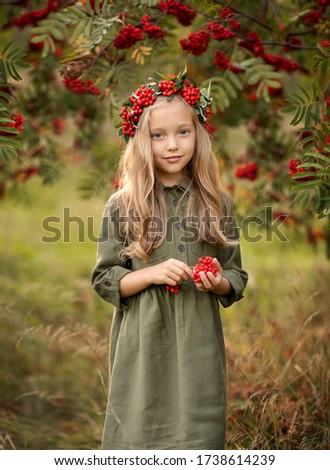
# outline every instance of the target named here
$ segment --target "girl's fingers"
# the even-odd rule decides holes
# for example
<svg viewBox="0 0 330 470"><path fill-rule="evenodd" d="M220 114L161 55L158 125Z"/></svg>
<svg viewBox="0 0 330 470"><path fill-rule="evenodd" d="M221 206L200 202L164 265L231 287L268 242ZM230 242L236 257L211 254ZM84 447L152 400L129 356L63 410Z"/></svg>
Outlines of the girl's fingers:
<svg viewBox="0 0 330 470"><path fill-rule="evenodd" d="M211 281L208 276L212 277L214 278L213 274L209 272L207 276L206 273L202 272L200 272L200 276L203 286L207 289L209 289L213 287L213 285Z"/></svg>

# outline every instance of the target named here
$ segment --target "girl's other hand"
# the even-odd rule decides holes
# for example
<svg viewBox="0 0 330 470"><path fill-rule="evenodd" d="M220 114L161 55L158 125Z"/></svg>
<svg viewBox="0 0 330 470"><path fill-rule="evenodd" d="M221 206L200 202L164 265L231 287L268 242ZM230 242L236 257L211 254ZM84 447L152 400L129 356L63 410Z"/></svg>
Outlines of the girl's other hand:
<svg viewBox="0 0 330 470"><path fill-rule="evenodd" d="M151 285L152 284L167 284L173 286L180 284L183 280L187 281L191 279L193 273L191 268L185 263L181 261L174 258L169 259L156 265L148 267L146 274Z"/></svg>
<svg viewBox="0 0 330 470"><path fill-rule="evenodd" d="M200 271L199 273L201 281L202 282L196 282L195 284L198 290L205 292L207 291L211 291L215 289L219 288L223 280L222 273L222 268L219 262L216 258L212 258L212 265L216 267L217 267L218 271L215 276L212 272L208 272Z"/></svg>

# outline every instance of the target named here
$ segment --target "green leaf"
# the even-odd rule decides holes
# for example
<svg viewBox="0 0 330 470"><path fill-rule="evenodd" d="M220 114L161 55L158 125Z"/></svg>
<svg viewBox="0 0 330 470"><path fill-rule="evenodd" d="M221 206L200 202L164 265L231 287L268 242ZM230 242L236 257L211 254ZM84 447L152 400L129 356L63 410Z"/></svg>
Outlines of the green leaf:
<svg viewBox="0 0 330 470"><path fill-rule="evenodd" d="M307 162L309 163L305 162L307 163L303 163L299 165L299 168L309 168L313 167L318 168L322 170L324 169L324 166L319 164L320 163L312 162Z"/></svg>
<svg viewBox="0 0 330 470"><path fill-rule="evenodd" d="M90 16L94 16L94 12L91 6L90 1L91 0L86 0L85 3L86 10L87 12Z"/></svg>
<svg viewBox="0 0 330 470"><path fill-rule="evenodd" d="M308 157L310 157L308 156L318 159L316 160L321 160L327 162L325 163L330 164L330 157L323 155L319 153L312 152L308 152L304 155ZM323 150L327 151L326 149Z"/></svg>
<svg viewBox="0 0 330 470"><path fill-rule="evenodd" d="M247 81L249 85L254 85L258 83L261 79L261 75L259 73L255 73L257 74L252 75Z"/></svg>
<svg viewBox="0 0 330 470"><path fill-rule="evenodd" d="M296 195L295 200L295 202L296 204L301 206L306 209L307 208L309 207L313 197L314 193L315 192L305 191Z"/></svg>
<svg viewBox="0 0 330 470"><path fill-rule="evenodd" d="M31 66L32 65L26 62L22 61L18 60L20 61L17 61L15 62L16 66L23 68L30 68Z"/></svg>
<svg viewBox="0 0 330 470"><path fill-rule="evenodd" d="M305 119L305 127L308 127L309 123L310 125L311 118L312 106L310 105L308 105Z"/></svg>
<svg viewBox="0 0 330 470"><path fill-rule="evenodd" d="M8 49L9 51L10 46L13 44L14 40L11 41L6 45L2 51L2 54L4 57L7 51Z"/></svg>
<svg viewBox="0 0 330 470"><path fill-rule="evenodd" d="M21 80L21 76L20 76L15 68L12 63L8 62L5 62L5 64L8 74L13 78L18 81Z"/></svg>
<svg viewBox="0 0 330 470"><path fill-rule="evenodd" d="M95 0L95 10L98 15L101 15L100 6L100 0Z"/></svg>
<svg viewBox="0 0 330 470"><path fill-rule="evenodd" d="M75 28L74 29L70 38L70 42L73 43L76 41L83 32L85 30L85 26L84 22L79 22Z"/></svg>
<svg viewBox="0 0 330 470"><path fill-rule="evenodd" d="M310 98L307 92L304 88L299 85L298 86L299 88L305 96L308 101L310 101Z"/></svg>
<svg viewBox="0 0 330 470"><path fill-rule="evenodd" d="M306 138L301 141L300 145L303 146L307 144L309 142L310 142L314 141L314 137L312 134L311 136L307 136Z"/></svg>
<svg viewBox="0 0 330 470"><path fill-rule="evenodd" d="M270 87L276 89L278 89L282 87L282 84L280 82L273 80L267 80L269 79L265 80L265 82L269 88Z"/></svg>
<svg viewBox="0 0 330 470"><path fill-rule="evenodd" d="M234 86L238 89L241 90L243 89L243 85L239 78L238 78L237 74L234 73L230 71L228 71L227 74L228 79L230 80L233 85Z"/></svg>
<svg viewBox="0 0 330 470"><path fill-rule="evenodd" d="M297 106L295 105L291 105L289 106L281 109L282 114L283 113L290 113L294 111L296 112L297 108Z"/></svg>
<svg viewBox="0 0 330 470"><path fill-rule="evenodd" d="M21 143L17 140L10 137L2 136L0 136L0 144L18 148L20 149L21 147Z"/></svg>
<svg viewBox="0 0 330 470"><path fill-rule="evenodd" d="M291 120L290 124L294 126L300 123L302 120L306 112L307 107L305 106L300 106L302 107L298 108L297 112L293 119Z"/></svg>
<svg viewBox="0 0 330 470"><path fill-rule="evenodd" d="M223 86L226 90L228 94L229 95L233 98L236 98L237 94L235 89L229 81L230 80L224 80L223 82Z"/></svg>
<svg viewBox="0 0 330 470"><path fill-rule="evenodd" d="M0 72L3 82L7 82L7 74L5 66L2 60L0 60Z"/></svg>
<svg viewBox="0 0 330 470"><path fill-rule="evenodd" d="M291 93L290 97L292 96L296 98L298 100L295 102L305 104L305 100L298 94L294 92L292 93Z"/></svg>
<svg viewBox="0 0 330 470"><path fill-rule="evenodd" d="M15 160L17 157L17 152L14 148L10 147L0 147L0 157L5 163Z"/></svg>
<svg viewBox="0 0 330 470"><path fill-rule="evenodd" d="M0 126L0 132L5 132L10 134L14 134L16 135L20 133L21 132L17 129L12 127L6 127L8 126L4 127Z"/></svg>
<svg viewBox="0 0 330 470"><path fill-rule="evenodd" d="M35 43L40 43L45 41L48 37L48 35L46 34L41 34L43 35L38 35L31 38L30 41L30 42Z"/></svg>
<svg viewBox="0 0 330 470"><path fill-rule="evenodd" d="M6 57L6 60L13 59L18 52L21 52L21 49L20 48L16 48L11 51L9 53Z"/></svg>

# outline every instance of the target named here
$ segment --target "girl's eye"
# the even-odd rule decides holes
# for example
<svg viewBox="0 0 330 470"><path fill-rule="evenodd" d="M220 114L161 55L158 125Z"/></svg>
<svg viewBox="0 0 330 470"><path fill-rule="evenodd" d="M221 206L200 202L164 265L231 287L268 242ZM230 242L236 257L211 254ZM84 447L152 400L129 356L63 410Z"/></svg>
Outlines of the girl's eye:
<svg viewBox="0 0 330 470"><path fill-rule="evenodd" d="M188 135L189 134L189 130L183 129L185 130L181 130L180 133L182 135Z"/></svg>
<svg viewBox="0 0 330 470"><path fill-rule="evenodd" d="M163 135L162 133L161 133L155 133L150 136L155 139L159 139L164 136Z"/></svg>

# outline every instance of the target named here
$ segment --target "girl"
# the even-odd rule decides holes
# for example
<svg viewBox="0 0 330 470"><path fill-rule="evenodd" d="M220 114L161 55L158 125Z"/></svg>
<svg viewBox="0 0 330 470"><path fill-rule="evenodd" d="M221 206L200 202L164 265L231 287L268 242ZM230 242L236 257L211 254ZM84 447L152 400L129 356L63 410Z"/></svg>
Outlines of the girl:
<svg viewBox="0 0 330 470"><path fill-rule="evenodd" d="M247 273L242 269L239 243L228 200L220 190L218 180L218 162L212 150L209 134L203 125L207 118L207 108L211 101L206 91L195 87L183 74L140 86L122 109L122 132L128 141L119 166L120 188L106 203L98 246L97 262L92 275L93 287L101 297L116 306L111 328L109 397L103 436L102 449L223 449L225 440L226 396L226 373L225 352L218 300L225 308L241 298L247 281ZM198 278L193 266L207 256ZM227 239L224 234L225 226L233 231Z"/></svg>

